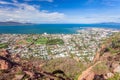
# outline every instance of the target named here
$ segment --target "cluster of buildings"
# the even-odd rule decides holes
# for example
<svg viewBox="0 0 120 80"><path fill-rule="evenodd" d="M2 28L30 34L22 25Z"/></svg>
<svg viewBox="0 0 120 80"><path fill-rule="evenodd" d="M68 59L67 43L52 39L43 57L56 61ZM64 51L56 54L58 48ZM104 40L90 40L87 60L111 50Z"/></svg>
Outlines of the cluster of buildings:
<svg viewBox="0 0 120 80"><path fill-rule="evenodd" d="M35 58L33 57L41 58L46 60L58 58L63 57L71 57L77 60L78 61L89 61L93 60L95 54L97 50L100 46L101 42L104 38L108 37L115 31L103 29L93 28L88 29L78 30L78 33L76 34L46 34L48 33L42 34L0 34L0 43L5 44L3 43L7 43L8 45L7 49L12 53L17 54L24 58ZM34 43L37 39L44 38L42 37L49 39L62 39L64 42L64 44L47 45L48 44L36 44ZM30 39L29 41L27 40Z"/></svg>

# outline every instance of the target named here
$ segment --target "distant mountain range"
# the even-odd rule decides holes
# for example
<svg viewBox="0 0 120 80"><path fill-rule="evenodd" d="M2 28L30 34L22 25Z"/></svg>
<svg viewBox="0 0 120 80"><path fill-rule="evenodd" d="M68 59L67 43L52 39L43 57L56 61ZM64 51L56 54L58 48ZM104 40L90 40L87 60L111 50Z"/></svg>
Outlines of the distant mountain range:
<svg viewBox="0 0 120 80"><path fill-rule="evenodd" d="M105 22L101 23L96 23L99 24L103 24L108 25L106 24L110 25L108 24L113 25L120 25L120 23L112 22Z"/></svg>
<svg viewBox="0 0 120 80"><path fill-rule="evenodd" d="M7 26L20 25L33 25L33 23L23 23L10 21L6 21L8 22L0 22L0 26ZM103 25L120 25L120 23L110 22L104 22L102 23L96 23L94 24Z"/></svg>
<svg viewBox="0 0 120 80"><path fill-rule="evenodd" d="M32 23L23 23L10 21L6 21L8 22L0 22L1 27L2 26L6 26L17 25L32 25Z"/></svg>

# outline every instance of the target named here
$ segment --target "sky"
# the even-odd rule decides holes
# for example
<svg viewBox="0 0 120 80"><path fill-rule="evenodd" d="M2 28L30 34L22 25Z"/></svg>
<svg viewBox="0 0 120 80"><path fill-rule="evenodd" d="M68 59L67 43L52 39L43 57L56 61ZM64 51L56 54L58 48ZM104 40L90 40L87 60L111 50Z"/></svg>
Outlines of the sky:
<svg viewBox="0 0 120 80"><path fill-rule="evenodd" d="M120 0L0 0L0 21L4 22L7 21L12 21L26 23L62 23L87 23L85 24L94 23L111 22L115 22L119 23L120 21Z"/></svg>

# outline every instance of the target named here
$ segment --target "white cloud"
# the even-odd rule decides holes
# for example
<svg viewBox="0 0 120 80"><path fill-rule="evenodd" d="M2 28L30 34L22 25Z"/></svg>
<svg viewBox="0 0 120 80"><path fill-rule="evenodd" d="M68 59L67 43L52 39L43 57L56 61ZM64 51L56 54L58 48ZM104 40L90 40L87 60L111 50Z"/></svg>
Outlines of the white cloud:
<svg viewBox="0 0 120 80"><path fill-rule="evenodd" d="M13 21L24 22L41 23L91 23L108 22L120 22L120 17L119 13L120 13L119 9L113 10L112 11L112 12L108 10L109 11L105 10L107 11L101 11L101 13L99 12L100 13L94 12L97 10L91 10L91 9L84 12L85 11L80 11L80 12L78 11L77 13L81 13L77 15L75 11L75 13L70 11L71 15L69 14L67 14L67 17L65 14L57 12L50 12L46 10L39 10L40 6L36 5L31 5L24 3L19 3L18 0L12 0L13 2L14 3L4 1L0 1L0 4L5 5L11 5L16 7L6 7L8 6L1 7L0 5L0 21ZM44 0L38 0L41 1L46 1ZM45 0L47 1L49 0ZM91 1L93 0L89 0ZM114 13L115 12L117 13Z"/></svg>
<svg viewBox="0 0 120 80"><path fill-rule="evenodd" d="M32 1L44 1L49 2L53 2L53 0L23 0L25 1L29 1L27 2Z"/></svg>
<svg viewBox="0 0 120 80"><path fill-rule="evenodd" d="M42 10L37 9L35 5L30 5L22 3L11 3L0 1L0 4L8 4L16 6L17 7L12 8L14 7L10 8L11 7L0 8L0 21L12 21L25 22L40 23L51 23L58 22L62 21L65 17L66 16L62 13L56 12L50 12Z"/></svg>
<svg viewBox="0 0 120 80"><path fill-rule="evenodd" d="M18 3L18 0L11 0L15 3Z"/></svg>
<svg viewBox="0 0 120 80"><path fill-rule="evenodd" d="M42 1L53 2L53 0L39 0L37 1Z"/></svg>
<svg viewBox="0 0 120 80"><path fill-rule="evenodd" d="M77 16L79 15L74 16L76 15L72 16L67 16L66 20L64 21L67 21L69 23L88 23L86 24L91 23L96 23L109 22L118 22L119 24L120 20L120 15L118 14L119 15L115 14L117 15L107 14L94 14L90 15L81 15Z"/></svg>
<svg viewBox="0 0 120 80"><path fill-rule="evenodd" d="M8 2L2 1L0 1L0 4L13 4Z"/></svg>

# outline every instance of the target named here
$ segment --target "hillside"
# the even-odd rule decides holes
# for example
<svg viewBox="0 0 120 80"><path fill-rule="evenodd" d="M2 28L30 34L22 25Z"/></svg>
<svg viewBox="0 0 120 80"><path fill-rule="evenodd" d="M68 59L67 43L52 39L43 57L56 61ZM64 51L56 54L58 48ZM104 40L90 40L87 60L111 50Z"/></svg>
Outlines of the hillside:
<svg viewBox="0 0 120 80"><path fill-rule="evenodd" d="M40 61L30 60L25 60L21 59L19 55L10 55L12 54L8 52L10 51L5 50L1 50L0 53L0 80L42 80L40 79L45 80L72 80L66 76L64 72L60 70L56 70L52 72L49 72L42 70L41 66L43 65L42 61L38 60ZM59 76L55 74L60 74Z"/></svg>
<svg viewBox="0 0 120 80"><path fill-rule="evenodd" d="M78 80L120 80L120 33L116 33L114 34L109 38L104 40L102 46L101 44L101 49L97 52L95 58L94 56L94 60L91 66L84 71L82 73L79 77Z"/></svg>
<svg viewBox="0 0 120 80"><path fill-rule="evenodd" d="M93 61L77 61L74 56L74 58L68 57L52 59L48 60L44 60L39 58L35 58L31 57L30 59L24 58L20 58L22 57L18 54L12 54L9 50L3 49L3 47L7 47L6 44L2 45L2 49L0 49L0 80L119 80L120 78L120 39L120 33L115 33L108 38L103 40L103 42L101 45L100 49L97 51L95 56L94 57ZM21 41L20 44L22 44Z"/></svg>

